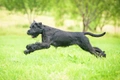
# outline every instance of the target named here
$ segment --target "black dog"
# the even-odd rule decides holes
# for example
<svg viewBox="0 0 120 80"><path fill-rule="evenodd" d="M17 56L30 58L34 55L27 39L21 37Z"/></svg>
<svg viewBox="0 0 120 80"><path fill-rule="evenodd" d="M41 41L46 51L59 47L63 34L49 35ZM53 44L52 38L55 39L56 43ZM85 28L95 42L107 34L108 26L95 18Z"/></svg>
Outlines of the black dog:
<svg viewBox="0 0 120 80"><path fill-rule="evenodd" d="M105 32L101 34L95 34L88 32L70 32L64 31L54 28L41 24L43 23L38 23L34 21L31 25L30 28L31 29L27 31L27 34L32 36L32 38L34 38L38 36L40 33L42 36L42 40L41 44L40 42L35 42L37 43L27 45L26 48L27 50L24 51L25 54L29 54L34 51L36 50L45 49L49 48L50 46L51 45L55 47L64 47L69 46L75 44L76 44L84 50L89 52L97 57L106 57L106 54L103 52L105 51L103 51L97 47L92 47L92 46L89 41L87 37L84 35L89 35L95 37L100 37L106 34L105 33Z"/></svg>

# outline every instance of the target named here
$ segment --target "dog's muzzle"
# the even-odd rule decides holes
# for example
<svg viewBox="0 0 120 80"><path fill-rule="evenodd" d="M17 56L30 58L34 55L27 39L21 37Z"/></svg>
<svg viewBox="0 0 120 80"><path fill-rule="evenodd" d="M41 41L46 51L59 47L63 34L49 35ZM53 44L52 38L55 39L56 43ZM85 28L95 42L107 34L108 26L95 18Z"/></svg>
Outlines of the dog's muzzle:
<svg viewBox="0 0 120 80"><path fill-rule="evenodd" d="M29 31L28 29L27 34L30 35L30 30Z"/></svg>
<svg viewBox="0 0 120 80"><path fill-rule="evenodd" d="M28 29L27 34L32 36L32 38L34 38L38 36L40 34L36 33L31 33L30 29L29 31Z"/></svg>

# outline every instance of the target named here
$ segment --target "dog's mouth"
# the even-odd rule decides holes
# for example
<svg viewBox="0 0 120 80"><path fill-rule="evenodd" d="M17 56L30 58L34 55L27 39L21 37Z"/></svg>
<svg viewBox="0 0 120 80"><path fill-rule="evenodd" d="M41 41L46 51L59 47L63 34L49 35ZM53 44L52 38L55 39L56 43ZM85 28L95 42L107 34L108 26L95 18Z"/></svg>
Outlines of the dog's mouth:
<svg viewBox="0 0 120 80"><path fill-rule="evenodd" d="M39 34L34 33L30 34L32 33L26 33L29 35L33 38L36 38Z"/></svg>
<svg viewBox="0 0 120 80"><path fill-rule="evenodd" d="M36 38L39 34L32 34L31 36L32 38Z"/></svg>

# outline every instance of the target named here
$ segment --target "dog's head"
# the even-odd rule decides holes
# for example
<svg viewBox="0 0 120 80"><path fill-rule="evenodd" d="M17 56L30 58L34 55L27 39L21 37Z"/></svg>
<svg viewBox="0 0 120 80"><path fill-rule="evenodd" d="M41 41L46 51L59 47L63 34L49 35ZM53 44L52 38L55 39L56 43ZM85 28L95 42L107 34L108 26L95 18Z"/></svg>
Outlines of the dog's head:
<svg viewBox="0 0 120 80"><path fill-rule="evenodd" d="M35 22L37 21L32 21L34 22L30 25L30 28L27 32L27 34L32 36L32 38L34 38L38 36L40 34L42 34L43 30L43 26L41 22L39 23Z"/></svg>

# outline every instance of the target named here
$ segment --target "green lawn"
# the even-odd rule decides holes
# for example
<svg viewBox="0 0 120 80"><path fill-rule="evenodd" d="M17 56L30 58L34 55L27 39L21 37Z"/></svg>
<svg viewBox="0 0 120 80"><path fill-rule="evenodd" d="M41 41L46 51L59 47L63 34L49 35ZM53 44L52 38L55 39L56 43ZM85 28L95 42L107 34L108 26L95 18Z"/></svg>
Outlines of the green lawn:
<svg viewBox="0 0 120 80"><path fill-rule="evenodd" d="M0 80L120 80L120 36L119 38L115 37L106 36L99 38L95 38L89 37L89 38L91 42L94 46L97 46L106 51L107 57L105 58L97 58L92 55L89 53L84 51L77 46L76 45L64 48L57 48L57 49L51 46L49 49L40 50L30 54L31 55L24 55L23 51L25 50L25 46L30 43L33 43L40 40L39 39L40 37L36 39L33 39L29 36L22 34L17 34L17 32L10 34L9 35L9 30L8 28L8 32L6 35L4 32L0 32Z"/></svg>

